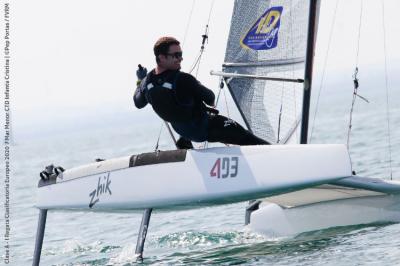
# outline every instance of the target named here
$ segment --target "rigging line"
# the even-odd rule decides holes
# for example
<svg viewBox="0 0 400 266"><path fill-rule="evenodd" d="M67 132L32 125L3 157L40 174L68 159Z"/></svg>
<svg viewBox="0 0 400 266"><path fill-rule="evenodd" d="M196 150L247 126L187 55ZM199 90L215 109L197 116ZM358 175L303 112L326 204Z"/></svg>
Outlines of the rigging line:
<svg viewBox="0 0 400 266"><path fill-rule="evenodd" d="M293 21L292 10L295 8L293 4L293 1L291 1L289 13L290 19L290 28L291 44L292 42L291 49L291 57L294 58L294 47L293 43L295 43L294 41L293 28L294 23ZM292 87L294 102L294 122L298 125L297 102L296 87L298 86L294 83L293 82ZM295 66L296 65L292 64L291 74L291 78L294 79L295 77ZM287 144L286 143L291 137L292 135L289 131L289 137L285 137L283 144ZM296 140L299 139L298 132L295 128L294 133L295 137L294 137ZM280 129L281 117L281 113L279 117L278 129L279 128ZM280 130L279 129L278 134L278 143L280 142L279 139ZM300 118L299 123L301 120L301 115ZM290 92L288 88L288 93ZM280 113L283 112L282 111L281 109ZM281 102L282 104L282 99Z"/></svg>
<svg viewBox="0 0 400 266"><path fill-rule="evenodd" d="M282 104L281 104L279 113L278 122L278 127L277 138L277 142L275 143L280 143L280 134L281 126L282 110Z"/></svg>
<svg viewBox="0 0 400 266"><path fill-rule="evenodd" d="M202 51L200 51L195 61L192 65L190 69L189 73L192 73L199 61L201 57Z"/></svg>
<svg viewBox="0 0 400 266"><path fill-rule="evenodd" d="M389 160L390 180L394 179L393 178L392 162L391 147L391 142L390 125L390 121L389 100L389 92L388 85L387 64L387 59L386 38L385 19L384 6L384 2L383 0L381 1L382 7L382 16L383 36L384 56L385 79L386 97L386 111L387 121L388 141Z"/></svg>
<svg viewBox="0 0 400 266"><path fill-rule="evenodd" d="M159 143L163 127L163 124L165 123L161 123L161 125L157 140L156 145L154 150L157 151L158 151L159 145Z"/></svg>
<svg viewBox="0 0 400 266"><path fill-rule="evenodd" d="M358 86L359 86L357 75L358 73L358 68L357 66L353 75L354 87L352 102L350 113L349 125L348 129L347 142L347 147L349 150L350 140L350 135L352 127L352 116L356 99L357 95Z"/></svg>
<svg viewBox="0 0 400 266"><path fill-rule="evenodd" d="M211 18L212 10L213 12L213 8L215 1L215 0L213 0L211 4L211 6L209 12L207 23L207 28L208 26Z"/></svg>
<svg viewBox="0 0 400 266"><path fill-rule="evenodd" d="M177 148L178 148L177 145L177 141L170 127L168 122L166 121L164 121L164 123L170 135L170 136L174 143L176 147Z"/></svg>
<svg viewBox="0 0 400 266"><path fill-rule="evenodd" d="M347 140L347 148L350 149L350 138L352 126L352 118L355 102L358 95L357 93L359 85L359 82L357 77L358 71L359 49L360 43L362 19L363 9L363 0L361 0L361 3L359 20L358 35L356 53L356 64L355 71L353 75L353 80L354 86L352 103L350 112L350 116L348 129Z"/></svg>
<svg viewBox="0 0 400 266"><path fill-rule="evenodd" d="M215 106L218 107L220 97L221 93L222 90L223 92L224 98L226 111L227 115L228 118L232 118L230 117L229 108L229 107L225 90L224 89L224 82L226 82L224 78L222 76L220 79L220 82L218 94L215 102Z"/></svg>
<svg viewBox="0 0 400 266"><path fill-rule="evenodd" d="M223 77L220 77L220 81L219 88L220 88L218 92L217 98L215 102L215 106L217 107L219 102L220 94L222 90L224 87L224 81Z"/></svg>
<svg viewBox="0 0 400 266"><path fill-rule="evenodd" d="M199 60L197 66L195 77L197 78L200 66L201 62L201 58L204 50L203 50L200 55Z"/></svg>
<svg viewBox="0 0 400 266"><path fill-rule="evenodd" d="M310 143L312 140L312 138L316 121L316 117L318 110L319 106L319 102L321 93L325 78L326 69L329 55L331 42L336 19L337 10L339 2L339 0L337 0L335 6L334 13L329 35L328 42L328 46L326 51L321 79L320 85L319 87L316 105L313 118L313 123L311 128L310 137Z"/></svg>
<svg viewBox="0 0 400 266"><path fill-rule="evenodd" d="M209 24L211 17L215 0L213 0L209 11L205 32L202 36L202 41L201 48L199 54L197 58L193 64L189 72L190 74L197 66L196 75L195 75L197 79L197 77L200 66L201 59L204 51L206 40L208 43Z"/></svg>
<svg viewBox="0 0 400 266"><path fill-rule="evenodd" d="M195 61L192 65L190 70L189 73L192 73L197 66L196 75L195 75L197 79L197 77L199 69L200 62L204 51L204 45L207 38L208 40L208 26L207 24L205 33L206 34L202 35L202 39L203 37L201 48L197 57Z"/></svg>
<svg viewBox="0 0 400 266"><path fill-rule="evenodd" d="M359 21L358 38L357 48L356 53L356 67L358 67L359 53L360 38L361 34L362 17L363 9L363 0L361 0L361 7Z"/></svg>
<svg viewBox="0 0 400 266"><path fill-rule="evenodd" d="M222 90L221 88L218 92L217 97L215 103L216 108L218 106L220 95Z"/></svg>
<svg viewBox="0 0 400 266"><path fill-rule="evenodd" d="M291 1L290 16L290 30L292 47L291 52L291 57L294 58L294 47L293 42L294 44L293 29L293 22L292 9L294 8L293 3L293 1ZM294 117L295 122L298 118L297 111L297 102L296 89L297 85L293 83L292 86L293 95L294 99ZM291 78L294 79L295 73L295 66L293 63L292 68L292 74ZM295 130L295 138L296 140L299 139L298 136L298 130Z"/></svg>
<svg viewBox="0 0 400 266"><path fill-rule="evenodd" d="M228 118L232 118L230 116L228 103L227 100L225 89L223 92L225 101L226 109L227 114Z"/></svg>
<svg viewBox="0 0 400 266"><path fill-rule="evenodd" d="M284 84L282 81L281 85L282 84L281 90L281 94L280 109L278 119L278 127L277 138L277 142L275 143L280 143L280 135L281 127L282 115L283 107L284 91Z"/></svg>
<svg viewBox="0 0 400 266"><path fill-rule="evenodd" d="M228 106L226 94L224 89L224 85L227 84L225 79L222 76L220 79L220 84L219 88L220 88L218 93L217 98L215 102L215 107L218 107L219 100L221 91L223 90L225 100L227 116L230 120L229 108L229 104ZM208 141L206 141L205 148L208 148ZM223 143L225 146L229 147L229 144Z"/></svg>
<svg viewBox="0 0 400 266"><path fill-rule="evenodd" d="M218 107L219 100L220 98L221 91L223 91L225 103L225 105L227 116L230 120L231 117L229 111L229 107L225 90L224 89L224 85L226 82L226 80L222 77L221 76L220 81L219 90L216 101L215 102L215 107ZM230 145L226 144L224 145L228 146Z"/></svg>
<svg viewBox="0 0 400 266"><path fill-rule="evenodd" d="M195 76L197 79L199 69L200 67L201 59L204 51L205 45L206 40L208 40L208 23L206 26L205 32L202 36L202 43L200 51L196 61L195 62L191 69L190 73L197 67Z"/></svg>
<svg viewBox="0 0 400 266"><path fill-rule="evenodd" d="M190 24L191 24L193 11L194 9L196 0L192 0L192 4L190 12L187 23L185 31L183 40L182 45L184 47L188 32Z"/></svg>

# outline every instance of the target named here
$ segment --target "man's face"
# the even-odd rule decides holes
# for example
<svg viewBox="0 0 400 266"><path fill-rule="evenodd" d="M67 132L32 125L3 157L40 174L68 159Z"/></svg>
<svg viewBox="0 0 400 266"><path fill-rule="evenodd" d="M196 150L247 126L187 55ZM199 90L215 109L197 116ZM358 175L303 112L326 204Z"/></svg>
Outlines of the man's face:
<svg viewBox="0 0 400 266"><path fill-rule="evenodd" d="M168 53L159 55L159 66L164 68L168 70L177 70L181 68L181 61L183 60L182 55L182 50L180 46L178 45L171 45L169 48Z"/></svg>

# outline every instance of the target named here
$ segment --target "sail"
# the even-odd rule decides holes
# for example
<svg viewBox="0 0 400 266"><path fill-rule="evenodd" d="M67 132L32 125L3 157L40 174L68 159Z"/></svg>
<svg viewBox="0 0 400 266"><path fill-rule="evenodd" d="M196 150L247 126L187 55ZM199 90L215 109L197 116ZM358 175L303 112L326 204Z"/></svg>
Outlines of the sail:
<svg viewBox="0 0 400 266"><path fill-rule="evenodd" d="M233 13L223 68L226 83L249 129L256 135L272 143L285 143L290 139L299 139L298 128L301 119L303 90L303 83L298 81L304 78L308 25L309 0L276 1L260 0L235 0ZM255 78L244 77L240 75L245 75L282 78L295 81L291 82L283 81L274 81ZM235 77L228 77L230 73L236 73Z"/></svg>

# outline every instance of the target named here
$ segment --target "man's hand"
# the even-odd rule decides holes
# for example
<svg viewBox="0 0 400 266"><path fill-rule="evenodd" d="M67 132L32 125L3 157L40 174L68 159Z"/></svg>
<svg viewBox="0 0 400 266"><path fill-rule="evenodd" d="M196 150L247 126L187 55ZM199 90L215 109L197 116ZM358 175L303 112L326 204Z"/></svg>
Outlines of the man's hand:
<svg viewBox="0 0 400 266"><path fill-rule="evenodd" d="M138 70L136 71L137 79L140 81L144 79L147 75L147 69L139 64L138 66Z"/></svg>

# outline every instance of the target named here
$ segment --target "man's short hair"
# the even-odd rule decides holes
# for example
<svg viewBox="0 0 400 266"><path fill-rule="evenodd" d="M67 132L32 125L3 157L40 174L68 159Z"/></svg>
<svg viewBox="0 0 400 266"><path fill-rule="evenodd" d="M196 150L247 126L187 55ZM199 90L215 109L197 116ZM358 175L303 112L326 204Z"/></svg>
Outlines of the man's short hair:
<svg viewBox="0 0 400 266"><path fill-rule="evenodd" d="M170 46L173 45L179 45L180 43L177 39L173 37L165 36L166 37L162 37L157 40L153 48L154 54L156 56L156 60L158 63L158 55L163 54L167 54Z"/></svg>

